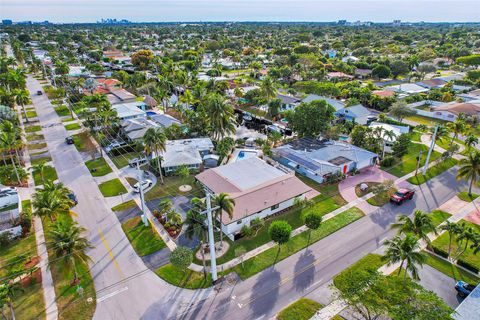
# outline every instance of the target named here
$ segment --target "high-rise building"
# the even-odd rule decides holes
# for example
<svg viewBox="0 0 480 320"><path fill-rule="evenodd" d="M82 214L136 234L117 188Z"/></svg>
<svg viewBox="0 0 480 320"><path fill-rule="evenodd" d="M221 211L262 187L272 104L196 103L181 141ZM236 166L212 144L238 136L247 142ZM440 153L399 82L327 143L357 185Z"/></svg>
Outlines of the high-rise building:
<svg viewBox="0 0 480 320"><path fill-rule="evenodd" d="M2 24L5 25L12 25L13 23L13 21L9 19L4 19L3 21L2 19Z"/></svg>

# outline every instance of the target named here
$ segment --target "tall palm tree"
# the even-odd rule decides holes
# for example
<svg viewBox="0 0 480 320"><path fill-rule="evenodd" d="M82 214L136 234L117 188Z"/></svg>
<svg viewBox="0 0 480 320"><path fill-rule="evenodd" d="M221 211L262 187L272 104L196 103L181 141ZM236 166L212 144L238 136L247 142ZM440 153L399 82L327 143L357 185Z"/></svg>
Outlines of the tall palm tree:
<svg viewBox="0 0 480 320"><path fill-rule="evenodd" d="M233 217L233 215L235 203L234 199L230 198L228 194L222 192L214 197L213 202L213 206L218 206L218 208L215 213L216 219L219 219L220 223L220 235L221 249L223 246L223 232L221 228L222 226L223 214L226 212L230 219L234 218Z"/></svg>
<svg viewBox="0 0 480 320"><path fill-rule="evenodd" d="M383 146L382 155L382 159L384 158L385 154L385 148L387 140L387 139L390 141L394 141L395 137L396 137L395 133L391 130L382 130ZM378 127L381 128L383 127Z"/></svg>
<svg viewBox="0 0 480 320"><path fill-rule="evenodd" d="M34 209L34 214L42 218L47 217L53 222L56 216L60 214L69 212L72 203L68 198L66 198L57 192L46 191L41 189L37 189L33 196L32 204Z"/></svg>
<svg viewBox="0 0 480 320"><path fill-rule="evenodd" d="M52 240L50 244L52 247L57 258L59 259L61 266L67 269L73 270L74 274L73 282L75 285L78 281L77 265L80 263L86 263L91 259L86 255L85 250L92 247L88 240L81 234L86 231L86 229L78 226L76 222L72 221L67 221L59 220L53 224L50 233Z"/></svg>
<svg viewBox="0 0 480 320"><path fill-rule="evenodd" d="M400 262L398 274L399 276L403 267L406 269L404 277L405 279L407 272L410 272L413 278L419 280L417 265L422 266L425 261L426 257L420 250L418 238L411 234L407 234L404 238L397 236L390 240L385 241L384 244L387 248L383 259L389 262L386 264L389 265Z"/></svg>
<svg viewBox="0 0 480 320"><path fill-rule="evenodd" d="M468 151L470 151L472 147L477 145L479 141L479 140L475 135L471 134L466 137L464 142L466 146Z"/></svg>
<svg viewBox="0 0 480 320"><path fill-rule="evenodd" d="M21 141L19 138L18 128L14 127L10 121L6 120L1 123L0 132L0 147L4 153L8 154L10 161L13 166L17 179L17 183L21 184L21 180L19 174L17 166L17 161L20 162L18 154L18 149L21 145ZM17 156L15 160L14 154Z"/></svg>
<svg viewBox="0 0 480 320"><path fill-rule="evenodd" d="M235 132L234 115L234 111L232 106L225 103L224 99L219 93L213 93L208 95L205 104L205 109L209 117L211 130L213 135L213 139L219 140L229 134L233 134Z"/></svg>
<svg viewBox="0 0 480 320"><path fill-rule="evenodd" d="M157 168L161 179L161 183L164 183L162 171L161 166L161 157L160 153L165 151L167 139L162 129L160 128L148 128L145 133L143 139L145 147L145 151L151 154L155 153L157 160Z"/></svg>
<svg viewBox="0 0 480 320"><path fill-rule="evenodd" d="M478 182L480 175L480 152L475 151L468 154L467 158L460 160L460 167L457 173L457 180L463 179L470 180L468 195L471 197L472 195L472 190L473 184Z"/></svg>
<svg viewBox="0 0 480 320"><path fill-rule="evenodd" d="M26 105L30 103L30 99L29 92L26 90L16 89L18 90L14 90L15 102L19 105L21 106L23 113L27 123L29 122L25 108L25 104Z"/></svg>
<svg viewBox="0 0 480 320"><path fill-rule="evenodd" d="M204 254L204 243L206 243L207 233L207 229L206 218L205 214L195 209L192 209L187 212L186 216L186 220L183 222L188 226L185 230L185 234L188 239L196 238L200 239L200 247L202 258L204 276L206 279L206 266Z"/></svg>
<svg viewBox="0 0 480 320"><path fill-rule="evenodd" d="M458 138L459 135L464 133L466 129L466 125L465 121L461 118L459 118L452 122L447 123L447 128L450 133L452 133L452 137L450 142L450 146L452 146L454 142L454 140Z"/></svg>
<svg viewBox="0 0 480 320"><path fill-rule="evenodd" d="M268 102L275 98L277 93L273 80L269 77L265 77L262 81L260 85L260 88L263 95L267 101Z"/></svg>
<svg viewBox="0 0 480 320"><path fill-rule="evenodd" d="M451 254L451 248L453 240L456 234L460 233L461 229L459 225L455 223L453 223L447 220L445 223L440 226L440 229L444 231L447 231L449 236L448 256L449 258Z"/></svg>
<svg viewBox="0 0 480 320"><path fill-rule="evenodd" d="M41 177L42 183L45 184L44 174L45 168L45 162L41 162L37 164L32 166L30 169L31 169L33 174L39 173Z"/></svg>
<svg viewBox="0 0 480 320"><path fill-rule="evenodd" d="M399 216L398 222L393 224L392 227L398 229L399 233L407 234L411 233L418 237L418 238L423 239L426 243L430 244L430 240L428 236L429 233L432 232L436 233L436 229L434 225L430 216L426 213L420 210L415 210L413 218L403 215Z"/></svg>

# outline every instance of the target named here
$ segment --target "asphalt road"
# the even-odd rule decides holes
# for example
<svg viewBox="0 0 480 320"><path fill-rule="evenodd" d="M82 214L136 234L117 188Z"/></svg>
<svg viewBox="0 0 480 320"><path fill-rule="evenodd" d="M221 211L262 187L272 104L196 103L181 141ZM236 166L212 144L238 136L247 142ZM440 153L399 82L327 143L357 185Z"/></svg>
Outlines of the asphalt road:
<svg viewBox="0 0 480 320"><path fill-rule="evenodd" d="M329 302L325 286L330 283L333 276L365 255L379 248L384 240L395 233L388 228L398 214L410 214L416 209L430 211L438 207L466 187L466 183L455 181L455 168L435 178L419 188L414 199L399 207L388 205L338 231L330 236L295 254L245 281L229 284L225 284L223 288L213 288L195 291L177 288L166 283L147 268L128 242L114 213L110 210L75 147L64 143L64 138L68 135L45 95L41 96L32 95L42 125L58 124L43 130L59 179L76 193L79 201L75 211L78 215L77 221L88 230L88 237L94 246L88 253L93 261L90 265L96 289L98 302L94 319L254 319L271 318L285 306L303 296L320 291L325 293L323 304ZM28 89L33 93L42 88L36 79L29 77L27 83Z"/></svg>

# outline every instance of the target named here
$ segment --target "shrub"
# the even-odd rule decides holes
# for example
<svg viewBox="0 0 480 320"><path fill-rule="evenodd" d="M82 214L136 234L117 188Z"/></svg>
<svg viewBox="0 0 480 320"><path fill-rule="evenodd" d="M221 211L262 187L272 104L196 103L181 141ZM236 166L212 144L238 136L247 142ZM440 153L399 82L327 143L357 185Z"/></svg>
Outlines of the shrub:
<svg viewBox="0 0 480 320"><path fill-rule="evenodd" d="M241 232L244 237L250 237L253 233L253 231L251 227L247 225L245 225L241 228Z"/></svg>
<svg viewBox="0 0 480 320"><path fill-rule="evenodd" d="M170 263L175 267L181 270L186 270L193 260L193 256L192 252L189 248L185 247L179 246L170 254Z"/></svg>
<svg viewBox="0 0 480 320"><path fill-rule="evenodd" d="M274 221L270 226L268 231L269 231L270 238L275 242L280 245L287 243L289 241L292 230L292 226L285 221L280 220L278 221Z"/></svg>
<svg viewBox="0 0 480 320"><path fill-rule="evenodd" d="M462 259L458 259L457 262L458 265L463 267L475 273L477 273L479 272L479 268L466 261Z"/></svg>
<svg viewBox="0 0 480 320"><path fill-rule="evenodd" d="M13 238L11 233L7 231L1 234L0 235L0 246L3 247L7 246L9 244L13 241Z"/></svg>
<svg viewBox="0 0 480 320"><path fill-rule="evenodd" d="M386 156L381 162L381 166L385 167L389 167L393 165L395 159L391 156Z"/></svg>
<svg viewBox="0 0 480 320"><path fill-rule="evenodd" d="M437 247L433 247L433 252L442 257L447 258L448 258L448 252L447 252L442 249Z"/></svg>

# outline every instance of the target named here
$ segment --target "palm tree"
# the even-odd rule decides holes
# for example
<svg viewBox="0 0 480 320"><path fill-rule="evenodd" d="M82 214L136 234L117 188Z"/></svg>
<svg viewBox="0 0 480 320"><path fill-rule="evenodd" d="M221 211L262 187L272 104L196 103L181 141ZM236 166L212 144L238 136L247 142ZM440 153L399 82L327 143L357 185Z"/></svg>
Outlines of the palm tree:
<svg viewBox="0 0 480 320"><path fill-rule="evenodd" d="M72 203L71 200L64 196L58 192L52 192L51 190L47 190L37 189L33 196L32 204L34 209L34 214L42 218L47 217L53 222L54 218L61 213L65 213L69 212Z"/></svg>
<svg viewBox="0 0 480 320"><path fill-rule="evenodd" d="M454 259L455 260L457 260L466 250L470 241L474 241L476 237L476 234L474 230L471 226L467 226L465 223L461 223L459 227L456 239L458 247L457 253ZM462 248L463 245L463 250Z"/></svg>
<svg viewBox="0 0 480 320"><path fill-rule="evenodd" d="M42 183L45 184L44 176L44 172L46 165L45 167L45 162L41 162L37 164L32 166L30 169L31 169L33 174L39 173L41 177Z"/></svg>
<svg viewBox="0 0 480 320"><path fill-rule="evenodd" d="M459 118L452 122L447 123L447 128L452 134L453 132L452 138L450 142L450 145L453 145L455 139L457 139L459 135L464 133L466 129L466 125L465 121L461 118Z"/></svg>
<svg viewBox="0 0 480 320"><path fill-rule="evenodd" d="M0 132L0 147L3 151L3 152L8 154L11 162L14 168L18 183L21 184L21 180L18 171L16 163L20 161L18 154L18 150L21 145L21 140L19 139L19 135L18 128L13 125L10 121L6 120L1 123ZM16 159L14 158L14 154L16 155Z"/></svg>
<svg viewBox="0 0 480 320"><path fill-rule="evenodd" d="M234 115L234 111L232 106L225 103L224 99L219 93L213 93L208 95L205 103L205 109L209 117L211 130L213 135L214 139L219 140L229 134L233 134L235 132Z"/></svg>
<svg viewBox="0 0 480 320"><path fill-rule="evenodd" d="M77 265L80 263L86 263L91 259L86 255L85 250L92 247L89 242L82 234L86 229L78 226L76 222L60 220L53 224L50 233L51 239L52 237L51 245L57 258L58 258L62 266L68 270L73 270L74 273L73 284L78 283Z"/></svg>
<svg viewBox="0 0 480 320"><path fill-rule="evenodd" d="M231 220L233 218L233 214L235 203L234 199L230 198L228 194L222 192L214 197L213 201L214 205L218 207L218 208L215 213L217 219L221 220L220 221L220 235L221 249L223 246L223 232L221 228L222 226L223 214L225 211Z"/></svg>
<svg viewBox="0 0 480 320"><path fill-rule="evenodd" d="M383 258L384 260L388 261L387 265L394 264L400 262L398 274L399 276L405 263L405 273L404 278L406 278L407 272L410 272L413 278L419 280L417 265L422 266L425 261L426 257L420 250L418 238L411 234L407 234L404 238L397 236L390 240L385 241L384 243L387 247L385 254Z"/></svg>
<svg viewBox="0 0 480 320"><path fill-rule="evenodd" d="M7 282L1 285L0 286L0 309L2 305L2 303L7 303L10 309L11 317L12 320L15 320L15 315L13 305L13 301L18 291L23 291L23 287L22 289L20 282Z"/></svg>
<svg viewBox="0 0 480 320"><path fill-rule="evenodd" d="M464 142L467 147L467 150L470 151L472 147L477 145L479 140L478 139L475 135L471 134L466 137Z"/></svg>
<svg viewBox="0 0 480 320"><path fill-rule="evenodd" d="M476 151L470 153L465 159L460 159L460 168L458 169L457 176L457 180L463 179L470 180L468 195L472 198L472 190L473 184L479 180L480 174L480 152Z"/></svg>
<svg viewBox="0 0 480 320"><path fill-rule="evenodd" d="M157 167L159 174L161 178L161 183L164 184L163 176L161 166L161 157L160 153L165 151L167 139L162 129L160 128L148 128L145 133L143 139L145 147L145 151L151 154L155 153L157 160Z"/></svg>
<svg viewBox="0 0 480 320"><path fill-rule="evenodd" d="M461 230L458 224L453 223L447 220L445 223L440 226L440 229L444 231L447 231L449 236L448 256L449 258L451 254L451 249L452 243L454 236L460 232Z"/></svg>
<svg viewBox="0 0 480 320"><path fill-rule="evenodd" d="M277 92L273 81L270 77L267 77L263 79L260 85L260 88L263 95L267 101L268 102L272 100L272 99L276 97Z"/></svg>
<svg viewBox="0 0 480 320"><path fill-rule="evenodd" d="M27 123L29 122L25 108L25 105L30 103L30 99L29 92L26 90L22 90L18 89L14 91L15 100L16 104L21 106L25 118Z"/></svg>
<svg viewBox="0 0 480 320"><path fill-rule="evenodd" d="M206 243L207 231L207 225L205 222L206 218L205 214L195 209L192 209L187 212L186 216L186 220L183 222L188 226L185 230L185 234L188 239L199 238L200 240L200 247L202 258L203 270L204 276L206 279L206 266L204 254L204 243Z"/></svg>
<svg viewBox="0 0 480 320"><path fill-rule="evenodd" d="M392 227L398 229L400 233L406 234L411 233L419 238L424 240L428 244L430 244L430 240L428 236L429 233L432 232L436 233L436 228L432 221L430 216L426 213L420 210L415 210L413 218L403 215L399 216L398 222L393 224Z"/></svg>
<svg viewBox="0 0 480 320"><path fill-rule="evenodd" d="M387 140L388 138L388 141L394 141L395 137L396 137L395 133L391 130L382 130L383 146L382 155L382 159L384 158L385 154L385 148ZM378 127L381 128L383 127Z"/></svg>

